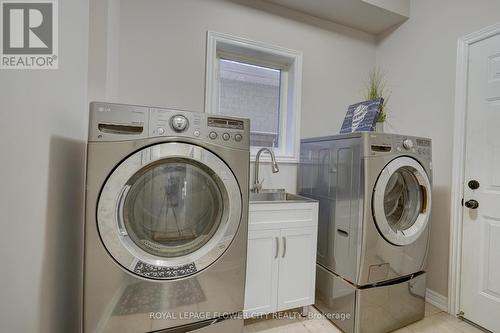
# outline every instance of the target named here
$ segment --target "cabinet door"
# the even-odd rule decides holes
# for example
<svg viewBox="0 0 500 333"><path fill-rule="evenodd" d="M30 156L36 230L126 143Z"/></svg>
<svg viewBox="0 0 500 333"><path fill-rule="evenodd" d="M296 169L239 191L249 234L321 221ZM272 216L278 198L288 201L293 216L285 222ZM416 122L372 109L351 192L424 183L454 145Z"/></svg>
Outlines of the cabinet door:
<svg viewBox="0 0 500 333"><path fill-rule="evenodd" d="M313 304L314 300L315 269L316 261L316 230L313 226L304 228L288 229L282 229L280 241L282 242L280 257L279 272L278 295L278 311Z"/></svg>
<svg viewBox="0 0 500 333"><path fill-rule="evenodd" d="M277 311L277 297L278 267L280 247L279 240L280 234L280 230L263 230L259 231L250 231L248 237L247 264L244 313L247 318L255 315L269 313Z"/></svg>

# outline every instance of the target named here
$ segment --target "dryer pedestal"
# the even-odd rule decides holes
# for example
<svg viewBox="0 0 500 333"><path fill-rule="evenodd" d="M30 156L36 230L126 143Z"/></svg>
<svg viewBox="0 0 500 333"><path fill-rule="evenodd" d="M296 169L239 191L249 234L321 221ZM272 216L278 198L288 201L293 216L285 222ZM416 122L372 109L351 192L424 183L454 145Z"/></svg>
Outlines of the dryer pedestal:
<svg viewBox="0 0 500 333"><path fill-rule="evenodd" d="M347 333L384 333L399 329L423 318L425 311L426 272L420 272L408 277L382 283L375 286L367 286L359 287L350 283L319 265L317 265L316 288L316 301L315 306L331 321L343 331Z"/></svg>

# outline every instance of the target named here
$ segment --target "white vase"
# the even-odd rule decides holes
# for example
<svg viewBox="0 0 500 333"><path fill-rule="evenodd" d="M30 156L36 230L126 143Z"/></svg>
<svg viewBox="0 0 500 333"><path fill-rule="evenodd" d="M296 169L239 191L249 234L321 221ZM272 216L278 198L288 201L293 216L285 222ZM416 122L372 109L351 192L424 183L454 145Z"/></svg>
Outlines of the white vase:
<svg viewBox="0 0 500 333"><path fill-rule="evenodd" d="M379 132L383 133L384 131L384 122L376 122L375 127L375 132Z"/></svg>

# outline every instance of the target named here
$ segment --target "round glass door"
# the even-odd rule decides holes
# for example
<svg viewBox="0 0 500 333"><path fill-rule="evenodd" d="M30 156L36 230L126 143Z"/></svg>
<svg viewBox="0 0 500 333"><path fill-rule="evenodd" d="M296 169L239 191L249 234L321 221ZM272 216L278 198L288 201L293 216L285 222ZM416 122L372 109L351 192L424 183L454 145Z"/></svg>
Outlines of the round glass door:
<svg viewBox="0 0 500 333"><path fill-rule="evenodd" d="M375 186L373 197L373 209L375 221L379 230L386 240L396 245L407 245L413 243L421 234L425 229L428 222L431 202L431 192L430 183L426 173L420 164L416 161L408 157L400 157L390 162L384 169L380 175Z"/></svg>
<svg viewBox="0 0 500 333"><path fill-rule="evenodd" d="M213 172L193 161L176 158L172 158L161 161L141 170L126 183L130 187L123 205L123 221L127 232L133 242L143 250L156 256L168 258L173 258L191 253L199 249L209 241L219 227L224 207L221 186L219 179Z"/></svg>
<svg viewBox="0 0 500 333"><path fill-rule="evenodd" d="M102 191L98 206L98 225L101 238L108 251L120 265L136 274L149 278L162 279L173 279L196 273L216 261L228 247L237 231L241 215L241 194L236 180L227 165L214 154L200 147L182 143L164 143L146 148L134 154L121 163L109 177Z"/></svg>

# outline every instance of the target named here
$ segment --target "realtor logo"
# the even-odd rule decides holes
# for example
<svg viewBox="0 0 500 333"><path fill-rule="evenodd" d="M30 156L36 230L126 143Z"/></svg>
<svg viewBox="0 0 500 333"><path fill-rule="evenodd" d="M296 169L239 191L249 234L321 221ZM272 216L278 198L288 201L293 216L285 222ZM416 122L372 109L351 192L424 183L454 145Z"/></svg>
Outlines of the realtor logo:
<svg viewBox="0 0 500 333"><path fill-rule="evenodd" d="M5 69L57 69L58 65L58 47L57 4L56 0L35 1L25 2L9 0L0 1L1 32L0 68Z"/></svg>

